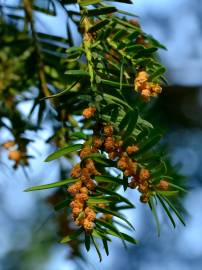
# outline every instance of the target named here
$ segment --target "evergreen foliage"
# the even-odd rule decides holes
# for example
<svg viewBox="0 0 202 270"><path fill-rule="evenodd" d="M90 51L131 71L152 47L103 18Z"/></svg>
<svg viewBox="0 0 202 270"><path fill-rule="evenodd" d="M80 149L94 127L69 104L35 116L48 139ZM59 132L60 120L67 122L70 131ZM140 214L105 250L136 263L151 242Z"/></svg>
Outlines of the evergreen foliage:
<svg viewBox="0 0 202 270"><path fill-rule="evenodd" d="M44 160L48 162L64 157L72 162L72 169L67 178L50 184L31 187L25 191L33 191L52 188L60 188L63 199L55 205L56 212L64 209L67 216L71 216L75 226L74 232L65 236L60 243L66 243L74 239L83 241L88 252L93 244L101 261L100 245L101 241L107 255L109 254L108 244L114 236L132 244L138 243L130 234L134 227L123 214L125 209L135 208L134 204L119 192L129 188L136 189L140 195L140 201L149 206L156 222L159 235L160 225L156 208L157 204L161 206L173 226L176 227L176 217L184 226L185 223L180 211L179 198L186 191L181 185L181 178L170 164L167 154L162 151L162 131L147 120L148 109L146 114L145 109L160 93L165 82L164 74L165 68L160 64L156 52L160 49L166 49L163 45L142 30L135 16L116 7L116 2L132 4L131 0L118 0L113 2L98 0L52 0L36 1L22 0L15 6L10 6L5 3L0 5L0 127L8 129L13 136L13 140L3 142L2 147L8 151L8 156L14 163L14 168L29 166L30 156L26 153L31 141L26 135L28 130L36 132L44 128L43 124L46 120L51 125L53 133L46 143L54 143L58 148ZM42 33L37 30L37 12L43 13L49 16L57 16L57 8L63 8L68 20L60 22L67 25L67 37L54 36L49 33ZM33 103L27 120L18 108L18 104L29 100ZM79 46L75 45L73 26L77 28L82 40ZM37 119L30 121L33 112L37 113ZM121 226L128 229L127 234L120 229ZM79 158L79 164L73 161Z"/></svg>

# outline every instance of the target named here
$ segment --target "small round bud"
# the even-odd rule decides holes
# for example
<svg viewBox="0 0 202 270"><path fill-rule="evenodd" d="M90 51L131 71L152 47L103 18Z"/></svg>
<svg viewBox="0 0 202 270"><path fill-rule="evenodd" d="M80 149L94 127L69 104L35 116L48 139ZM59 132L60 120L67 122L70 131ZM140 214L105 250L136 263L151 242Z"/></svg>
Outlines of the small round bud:
<svg viewBox="0 0 202 270"><path fill-rule="evenodd" d="M113 152L113 151L115 148L115 143L112 137L108 137L105 139L104 146L107 152Z"/></svg>
<svg viewBox="0 0 202 270"><path fill-rule="evenodd" d="M84 222L84 218L79 218L78 220L78 218L75 220L75 224L79 226L83 226Z"/></svg>
<svg viewBox="0 0 202 270"><path fill-rule="evenodd" d="M111 125L108 125L104 126L104 135L108 137L111 137L113 134L113 126Z"/></svg>
<svg viewBox="0 0 202 270"><path fill-rule="evenodd" d="M8 149L14 146L15 144L16 146L16 142L14 141L9 141L5 142L2 146L6 149Z"/></svg>
<svg viewBox="0 0 202 270"><path fill-rule="evenodd" d="M141 169L139 175L139 177L140 181L144 181L150 178L150 174L149 170L145 169Z"/></svg>
<svg viewBox="0 0 202 270"><path fill-rule="evenodd" d="M71 171L71 176L74 178L78 178L80 175L81 171L80 164L76 164Z"/></svg>
<svg viewBox="0 0 202 270"><path fill-rule="evenodd" d="M147 72L146 71L142 71L138 73L135 79L134 84L135 86L135 90L140 91L144 89L145 85L145 82L146 84L149 78L149 76Z"/></svg>
<svg viewBox="0 0 202 270"><path fill-rule="evenodd" d="M146 193L148 190L148 184L146 181L144 184L140 184L138 190L142 193Z"/></svg>
<svg viewBox="0 0 202 270"><path fill-rule="evenodd" d="M86 218L90 221L94 221L96 217L96 214L92 208L88 207L85 209Z"/></svg>
<svg viewBox="0 0 202 270"><path fill-rule="evenodd" d="M132 189L133 189L137 188L138 184L136 181L132 181L127 185Z"/></svg>
<svg viewBox="0 0 202 270"><path fill-rule="evenodd" d="M144 194L140 196L140 201L143 203L148 203L149 199L149 196L146 194Z"/></svg>
<svg viewBox="0 0 202 270"><path fill-rule="evenodd" d="M139 151L139 147L135 145L131 145L133 146L128 146L126 150L126 152L130 155Z"/></svg>
<svg viewBox="0 0 202 270"><path fill-rule="evenodd" d="M81 202L84 202L88 200L89 196L87 194L83 193L80 193L75 195L75 199Z"/></svg>
<svg viewBox="0 0 202 270"><path fill-rule="evenodd" d="M113 152L109 153L109 159L112 160L113 160L117 157L118 153L116 152Z"/></svg>
<svg viewBox="0 0 202 270"><path fill-rule="evenodd" d="M76 207L72 209L72 213L74 216L78 216L82 211L82 208L81 208Z"/></svg>
<svg viewBox="0 0 202 270"><path fill-rule="evenodd" d="M151 94L150 90L146 89L144 89L143 91L142 89L141 96L144 101L149 101L151 96Z"/></svg>
<svg viewBox="0 0 202 270"><path fill-rule="evenodd" d="M85 109L84 108L83 115L84 117L88 119L92 117L96 111L96 108L94 107L90 107Z"/></svg>
<svg viewBox="0 0 202 270"><path fill-rule="evenodd" d="M94 189L96 185L92 179L89 179L89 180L85 182L86 187L90 190L93 190Z"/></svg>
<svg viewBox="0 0 202 270"><path fill-rule="evenodd" d="M132 175L130 170L127 170L127 168L124 172L124 176L127 177L131 176Z"/></svg>
<svg viewBox="0 0 202 270"><path fill-rule="evenodd" d="M72 200L71 204L70 202L70 207L73 208L81 208L82 210L83 206L83 203L79 202L81 201L76 200Z"/></svg>
<svg viewBox="0 0 202 270"><path fill-rule="evenodd" d="M92 150L91 152L91 147L87 146L85 146L80 152L80 158L82 159L90 154L91 154Z"/></svg>
<svg viewBox="0 0 202 270"><path fill-rule="evenodd" d="M103 214L101 217L101 219L106 220L111 220L113 217L113 215L109 214Z"/></svg>
<svg viewBox="0 0 202 270"><path fill-rule="evenodd" d="M80 193L88 194L89 190L85 187L83 187L80 189Z"/></svg>
<svg viewBox="0 0 202 270"><path fill-rule="evenodd" d="M130 19L129 22L131 24L139 28L140 28L140 24L139 24L138 20L134 19Z"/></svg>
<svg viewBox="0 0 202 270"><path fill-rule="evenodd" d="M15 160L13 161L19 162L22 157L22 153L20 151L16 150L14 151L10 151L8 157L10 160Z"/></svg>
<svg viewBox="0 0 202 270"><path fill-rule="evenodd" d="M85 218L84 221L83 226L86 231L91 231L93 229L94 225L95 224L91 221L89 221L89 220Z"/></svg>
<svg viewBox="0 0 202 270"><path fill-rule="evenodd" d="M78 193L81 187L82 187L82 183L83 182L80 181L76 182L76 183L69 186L67 190L69 193L74 194Z"/></svg>
<svg viewBox="0 0 202 270"><path fill-rule="evenodd" d="M94 163L92 159L87 159L85 165L86 168L89 169L94 169L95 168Z"/></svg>
<svg viewBox="0 0 202 270"><path fill-rule="evenodd" d="M155 93L160 94L162 91L162 87L158 84L152 84L151 87L151 91Z"/></svg>
<svg viewBox="0 0 202 270"><path fill-rule="evenodd" d="M96 148L100 148L101 147L103 142L100 138L96 137L94 137L93 140L93 144Z"/></svg>
<svg viewBox="0 0 202 270"><path fill-rule="evenodd" d="M122 169L120 170L125 170L127 168L128 164L128 158L124 156L123 156L118 160L117 164L118 168Z"/></svg>
<svg viewBox="0 0 202 270"><path fill-rule="evenodd" d="M100 203L99 202L98 207L103 208L107 207L106 206L104 203Z"/></svg>
<svg viewBox="0 0 202 270"><path fill-rule="evenodd" d="M163 190L168 190L169 188L169 182L165 180L161 180L159 183L159 184L156 185L157 188Z"/></svg>

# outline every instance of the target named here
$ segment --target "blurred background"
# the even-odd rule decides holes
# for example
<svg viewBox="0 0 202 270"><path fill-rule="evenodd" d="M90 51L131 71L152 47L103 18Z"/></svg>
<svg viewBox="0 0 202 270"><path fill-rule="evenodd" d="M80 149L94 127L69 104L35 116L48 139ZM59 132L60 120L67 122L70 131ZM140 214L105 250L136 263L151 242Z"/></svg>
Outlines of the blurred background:
<svg viewBox="0 0 202 270"><path fill-rule="evenodd" d="M200 270L202 266L202 243L201 239L202 231L201 223L202 219L201 211L202 197L202 78L202 0L143 0L135 0L133 6L120 4L122 8L138 15L144 31L151 34L167 47L168 51L161 51L159 56L167 69L168 84L157 104L159 113L161 113L168 131L165 140L168 145L173 164L180 164L180 173L186 176L190 191L184 200L184 205L188 212L186 219L187 225L185 229L180 223L175 230L170 225L165 216L161 214L161 237L158 238L152 216L148 207L141 205L133 192L127 192L129 196L137 206L136 210L128 211L128 218L136 227L135 237L140 243L136 246L129 246L126 251L120 242L115 240L111 245L109 257L104 256L104 260L101 264L93 250L87 254L85 250L78 250L74 253L71 247L57 244L58 223L54 222L55 215L51 205L45 202L52 200L47 198L54 191L43 191L28 193L21 192L28 186L59 180L58 163L49 164L42 162L51 150L43 144L43 139L49 137L50 133L47 125L46 131L39 133L35 143L29 149L31 155L37 155L38 159L32 162L28 172L29 178L20 169L13 173L10 164L3 152L0 155L6 165L0 164L0 269L5 270L70 270L91 269L102 270L120 269L130 270L134 269L139 270L176 270L180 269L187 270ZM40 22L38 26L43 31L49 29L50 33L56 33L65 36L67 31L61 22L64 15L62 10L58 10L58 16L53 18L37 13ZM0 143L8 138L8 133L1 131ZM22 110L25 116L29 109L24 106ZM15 1L7 1L1 0L0 2L8 2L12 5Z"/></svg>

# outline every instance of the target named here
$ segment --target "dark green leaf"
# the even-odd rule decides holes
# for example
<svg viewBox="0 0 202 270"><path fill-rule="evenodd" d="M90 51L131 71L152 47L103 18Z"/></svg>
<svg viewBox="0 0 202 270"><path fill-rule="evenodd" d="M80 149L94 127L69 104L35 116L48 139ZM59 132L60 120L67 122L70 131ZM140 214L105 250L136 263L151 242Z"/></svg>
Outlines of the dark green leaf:
<svg viewBox="0 0 202 270"><path fill-rule="evenodd" d="M155 177L158 177L160 175L165 174L167 173L167 169L166 162L163 160L159 160L158 164L155 166L150 167L150 165L147 166L151 169L150 170L151 174Z"/></svg>
<svg viewBox="0 0 202 270"><path fill-rule="evenodd" d="M95 240L93 236L91 234L91 238L95 247L96 250L99 257L100 263L102 260L102 258L98 245Z"/></svg>
<svg viewBox="0 0 202 270"><path fill-rule="evenodd" d="M56 16L56 12L55 5L52 5L55 3L51 2L52 6L52 9L48 8L50 9L46 9L42 7L34 5L32 5L33 10L34 10L47 14L45 15L49 15Z"/></svg>
<svg viewBox="0 0 202 270"><path fill-rule="evenodd" d="M126 138L130 136L134 129L135 129L138 118L138 111L136 110L131 110L129 111L128 111L121 121L119 125L120 130L125 130L125 134L124 134Z"/></svg>
<svg viewBox="0 0 202 270"><path fill-rule="evenodd" d="M103 242L103 246L105 250L107 257L109 255L109 251L108 244L107 240L103 239L102 242Z"/></svg>
<svg viewBox="0 0 202 270"><path fill-rule="evenodd" d="M114 196L116 196L119 200L120 202L124 202L131 206L132 208L136 208L135 207L128 199L117 193L111 190L101 187L97 186L96 189L97 190L103 192L104 194L108 194Z"/></svg>
<svg viewBox="0 0 202 270"><path fill-rule="evenodd" d="M87 156L82 160L81 167L82 167L84 162L86 161L84 160L90 159L88 158L92 159L99 164L103 165L107 167L114 167L115 165L114 161L107 159L104 155L97 153L93 153Z"/></svg>
<svg viewBox="0 0 202 270"><path fill-rule="evenodd" d="M101 0L83 0L79 1L79 3L81 6L85 6L92 5L100 3Z"/></svg>
<svg viewBox="0 0 202 270"><path fill-rule="evenodd" d="M146 38L150 40L149 41L153 44L153 46L166 50L168 49L158 41L151 36L152 35L147 35Z"/></svg>
<svg viewBox="0 0 202 270"><path fill-rule="evenodd" d="M124 29L120 29L122 30L117 31L112 38L113 41L120 41L120 39L128 34L128 32Z"/></svg>
<svg viewBox="0 0 202 270"><path fill-rule="evenodd" d="M67 55L68 54L73 54L71 53L75 54L73 53L79 53L83 52L83 49L81 47L75 46L73 46L69 48L66 50Z"/></svg>
<svg viewBox="0 0 202 270"><path fill-rule="evenodd" d="M88 29L88 32L92 33L97 31L101 29L110 22L109 21L108 19L103 19L105 20L100 21Z"/></svg>
<svg viewBox="0 0 202 270"><path fill-rule="evenodd" d="M153 197L150 197L149 201L149 205L154 217L156 223L157 229L157 233L159 237L160 235L160 224L156 209L155 205L154 204Z"/></svg>
<svg viewBox="0 0 202 270"><path fill-rule="evenodd" d="M151 138L148 138L150 139L145 142L147 143L143 143L142 147L140 144L140 149L137 154L142 154L140 153L145 152L149 150L153 147L159 142L162 137L162 135L161 134L157 134L157 135Z"/></svg>
<svg viewBox="0 0 202 270"><path fill-rule="evenodd" d="M51 41L49 42L54 41L55 43L55 41L59 42L63 44L67 44L68 42L69 41L65 38L60 37L62 36L58 36L51 34L44 33L37 31L37 36L41 39Z"/></svg>
<svg viewBox="0 0 202 270"><path fill-rule="evenodd" d="M70 235L68 235L61 240L60 243L66 243L72 240L75 240L84 230L85 229L81 228L77 230L74 234Z"/></svg>
<svg viewBox="0 0 202 270"><path fill-rule="evenodd" d="M136 56L137 58L146 57L150 57L151 55L152 54L158 50L157 48L153 47L154 48L149 48L145 49L142 51L137 53Z"/></svg>
<svg viewBox="0 0 202 270"><path fill-rule="evenodd" d="M115 87L120 88L120 82L119 82L108 80L103 79L101 80L104 85L107 85ZM135 87L131 84L127 84L123 83L122 86L122 88L129 88L132 89L130 88Z"/></svg>
<svg viewBox="0 0 202 270"><path fill-rule="evenodd" d="M68 206L71 201L71 199L69 198L65 200L58 203L54 206L55 211L57 211L66 207L67 206Z"/></svg>
<svg viewBox="0 0 202 270"><path fill-rule="evenodd" d="M121 227L130 231L134 230L132 229L130 229L132 228L123 223L117 220L113 220L113 222L119 226L121 226Z"/></svg>
<svg viewBox="0 0 202 270"><path fill-rule="evenodd" d="M117 9L116 8L112 6L107 6L109 7L105 7L93 9L87 11L87 15L90 16L96 16L106 14L112 13L117 11Z"/></svg>
<svg viewBox="0 0 202 270"><path fill-rule="evenodd" d="M87 135L83 134L85 133L79 132L75 132L70 135L71 139L76 139L74 138L78 139L81 139L86 140L87 139Z"/></svg>
<svg viewBox="0 0 202 270"><path fill-rule="evenodd" d="M128 124L125 134L126 139L128 137L129 137L134 130L135 129L138 117L138 111L136 110L132 110L134 111L130 111L129 114L129 120Z"/></svg>
<svg viewBox="0 0 202 270"><path fill-rule="evenodd" d="M124 217L120 214L115 211L110 210L106 208L103 208L96 206L93 208L99 212L109 214L117 217L121 219L127 223L131 228L135 230L134 226Z"/></svg>
<svg viewBox="0 0 202 270"><path fill-rule="evenodd" d="M119 98L116 97L112 95L107 94L103 94L104 97L107 101L117 104L117 103L124 106L125 108L133 110L133 108L127 103ZM123 84L122 85L123 87Z"/></svg>
<svg viewBox="0 0 202 270"><path fill-rule="evenodd" d="M88 72L83 70L69 70L64 73L67 75L73 77L89 77L90 76Z"/></svg>
<svg viewBox="0 0 202 270"><path fill-rule="evenodd" d="M166 69L166 68L162 66L160 67L151 74L149 78L151 82L152 81L155 80L155 79L165 73Z"/></svg>
<svg viewBox="0 0 202 270"><path fill-rule="evenodd" d="M139 31L140 35L142 31L139 27L135 26L129 22L125 20L121 19L123 18L116 17L113 19L119 23L119 24L124 26L124 28L126 28L131 29L129 28L136 30L134 31Z"/></svg>
<svg viewBox="0 0 202 270"><path fill-rule="evenodd" d="M87 204L93 204L104 203L108 203L114 200L110 197L100 196L102 197L90 197L88 200Z"/></svg>
<svg viewBox="0 0 202 270"><path fill-rule="evenodd" d="M42 98L45 99L56 98L66 94L67 93L79 82L77 81L75 82L70 86L64 90L60 92L53 95Z"/></svg>
<svg viewBox="0 0 202 270"><path fill-rule="evenodd" d="M135 45L126 46L124 50L127 52L134 52L132 53L136 54L145 50L145 47L143 45L139 45L135 44Z"/></svg>
<svg viewBox="0 0 202 270"><path fill-rule="evenodd" d="M55 152L50 155L46 158L45 162L48 162L59 158L60 157L64 156L68 154L76 151L81 150L81 149L83 146L83 144L74 144L76 145L71 145L58 150L58 151Z"/></svg>
<svg viewBox="0 0 202 270"><path fill-rule="evenodd" d="M111 118L111 122L116 122L119 114L119 108L117 105L116 107L112 109Z"/></svg>
<svg viewBox="0 0 202 270"><path fill-rule="evenodd" d="M118 234L119 234L119 231L111 222L105 221L101 219L97 219L95 220L96 224L100 225L98 226L103 226L108 229L109 229Z"/></svg>
<svg viewBox="0 0 202 270"><path fill-rule="evenodd" d="M124 191L126 191L128 187L128 177L123 176L123 185Z"/></svg>
<svg viewBox="0 0 202 270"><path fill-rule="evenodd" d="M23 191L27 192L41 190L53 188L60 187L64 185L78 181L78 179L68 179L64 180L48 184L36 186L28 188L25 190Z"/></svg>
<svg viewBox="0 0 202 270"><path fill-rule="evenodd" d="M106 176L95 176L95 180L98 182L106 182L118 184L123 184L123 180L116 177Z"/></svg>
<svg viewBox="0 0 202 270"><path fill-rule="evenodd" d="M124 67L124 60L123 58L121 62L120 75L120 92L122 89L123 77L123 73L124 69L123 71Z"/></svg>
<svg viewBox="0 0 202 270"><path fill-rule="evenodd" d="M90 249L90 235L86 233L85 234L85 246L87 251L91 250Z"/></svg>
<svg viewBox="0 0 202 270"><path fill-rule="evenodd" d="M130 236L124 233L120 232L120 235L113 231L109 230L107 230L107 233L113 236L115 236L124 240L128 242L133 244L137 244L138 243L137 240L136 240Z"/></svg>
<svg viewBox="0 0 202 270"><path fill-rule="evenodd" d="M165 197L175 196L180 192L178 191L170 191L156 190L156 193L160 195L167 196Z"/></svg>
<svg viewBox="0 0 202 270"><path fill-rule="evenodd" d="M119 129L122 130L126 127L127 127L127 126L129 122L129 113L128 111L122 119L119 125Z"/></svg>
<svg viewBox="0 0 202 270"><path fill-rule="evenodd" d="M106 232L102 232L100 228L100 231L97 227L97 229L94 228L92 234L93 236L103 240L103 239L107 241L110 241L111 243L111 239L104 233Z"/></svg>
<svg viewBox="0 0 202 270"><path fill-rule="evenodd" d="M160 197L165 200L168 205L173 211L184 226L186 226L186 224L182 216L181 215L172 203L172 202L167 199L166 197L162 196Z"/></svg>
<svg viewBox="0 0 202 270"><path fill-rule="evenodd" d="M153 184L157 184L161 181L160 180L164 179L169 180L173 180L173 177L172 177L165 175L159 175L156 177L152 177L151 180ZM152 153L152 156L150 158L154 155Z"/></svg>
<svg viewBox="0 0 202 270"><path fill-rule="evenodd" d="M169 181L169 186L177 189L180 191L185 192L186 192L188 191L178 185L174 184L170 182ZM166 177L161 177L164 179L166 179ZM169 179L169 178L168 177L168 179Z"/></svg>
<svg viewBox="0 0 202 270"><path fill-rule="evenodd" d="M169 210L164 202L161 198L161 197L157 195L158 198L163 207L171 222L174 228L176 227L175 221L174 220Z"/></svg>
<svg viewBox="0 0 202 270"><path fill-rule="evenodd" d="M139 115L138 120L138 124L139 124L144 127L151 129L153 129L153 125L149 122L144 119L142 119Z"/></svg>
<svg viewBox="0 0 202 270"><path fill-rule="evenodd" d="M126 10L122 10L118 9L118 13L122 14L133 17L139 17L133 13L125 11Z"/></svg>
<svg viewBox="0 0 202 270"><path fill-rule="evenodd" d="M124 240L121 234L117 228L110 222L105 221L100 219L96 219L96 226L99 227L101 226L100 230L103 231L102 225L103 226L108 229L110 230L108 231L114 232L116 236L120 238L122 241L124 246L126 247L125 244ZM105 233L107 232L105 228Z"/></svg>

